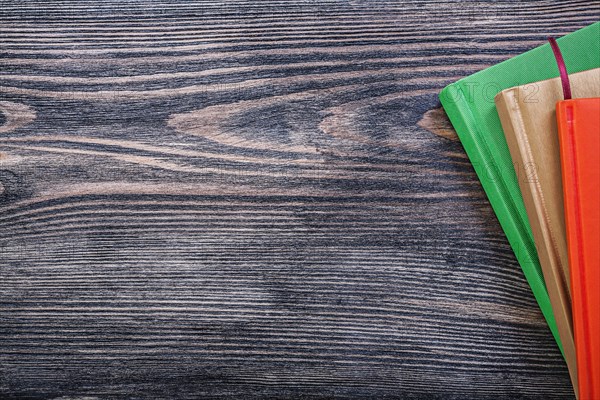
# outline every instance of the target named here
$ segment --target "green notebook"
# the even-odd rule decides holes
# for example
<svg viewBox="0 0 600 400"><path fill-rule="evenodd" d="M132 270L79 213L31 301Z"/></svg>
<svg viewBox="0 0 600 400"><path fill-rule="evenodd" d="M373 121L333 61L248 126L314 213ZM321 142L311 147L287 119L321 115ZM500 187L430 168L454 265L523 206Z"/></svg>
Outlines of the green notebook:
<svg viewBox="0 0 600 400"><path fill-rule="evenodd" d="M531 230L518 183L517 174L527 174L527 170L515 171L494 102L495 94L505 89L557 77L559 73L553 53L548 43L532 50L460 80L444 88L440 94L440 99L470 159L529 284L561 352L562 348L547 291L545 285ZM600 67L600 21L557 40L562 52L569 73ZM536 101L535 85L532 86L529 97L526 101Z"/></svg>

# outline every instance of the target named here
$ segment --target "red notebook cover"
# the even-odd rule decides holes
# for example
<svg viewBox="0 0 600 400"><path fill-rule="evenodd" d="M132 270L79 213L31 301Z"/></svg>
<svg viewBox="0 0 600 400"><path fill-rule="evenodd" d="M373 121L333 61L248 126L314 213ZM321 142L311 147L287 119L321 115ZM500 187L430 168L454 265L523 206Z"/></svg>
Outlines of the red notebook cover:
<svg viewBox="0 0 600 400"><path fill-rule="evenodd" d="M565 211L572 297L572 305L578 376L579 395L581 400L593 400L600 399L600 98L586 98L561 101L557 103L557 119L559 135Z"/></svg>

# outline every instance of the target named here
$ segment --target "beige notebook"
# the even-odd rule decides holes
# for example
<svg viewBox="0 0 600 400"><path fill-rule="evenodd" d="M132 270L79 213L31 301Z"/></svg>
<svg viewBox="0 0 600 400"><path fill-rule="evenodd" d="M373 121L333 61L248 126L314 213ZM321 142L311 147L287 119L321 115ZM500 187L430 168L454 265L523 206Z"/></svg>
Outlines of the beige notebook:
<svg viewBox="0 0 600 400"><path fill-rule="evenodd" d="M496 96L495 101L517 175L547 288L563 346L564 353L574 386L577 387L577 374L572 320L567 248L561 175L561 166L555 108L558 101L563 100L563 95L560 77L504 90ZM600 68L569 75L573 98L596 97L600 96Z"/></svg>

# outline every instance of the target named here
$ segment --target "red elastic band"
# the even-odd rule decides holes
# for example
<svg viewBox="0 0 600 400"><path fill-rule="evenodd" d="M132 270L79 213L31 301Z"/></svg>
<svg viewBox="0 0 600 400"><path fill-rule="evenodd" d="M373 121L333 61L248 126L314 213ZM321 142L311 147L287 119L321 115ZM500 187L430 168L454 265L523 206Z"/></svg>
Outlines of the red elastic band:
<svg viewBox="0 0 600 400"><path fill-rule="evenodd" d="M572 99L570 84L567 69L559 47L555 39L551 37L547 39L549 41L556 60L560 75L563 91L563 95L565 100Z"/></svg>

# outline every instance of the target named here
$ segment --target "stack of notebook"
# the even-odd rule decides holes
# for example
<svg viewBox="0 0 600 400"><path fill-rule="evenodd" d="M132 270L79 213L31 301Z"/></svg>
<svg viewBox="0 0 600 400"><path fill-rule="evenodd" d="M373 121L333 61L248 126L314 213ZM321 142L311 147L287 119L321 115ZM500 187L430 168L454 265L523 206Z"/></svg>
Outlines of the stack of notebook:
<svg viewBox="0 0 600 400"><path fill-rule="evenodd" d="M554 337L567 363L575 391L581 400L600 399L600 217L600 21L557 40L559 51L546 44L447 86L440 94L441 101L470 159Z"/></svg>

